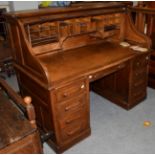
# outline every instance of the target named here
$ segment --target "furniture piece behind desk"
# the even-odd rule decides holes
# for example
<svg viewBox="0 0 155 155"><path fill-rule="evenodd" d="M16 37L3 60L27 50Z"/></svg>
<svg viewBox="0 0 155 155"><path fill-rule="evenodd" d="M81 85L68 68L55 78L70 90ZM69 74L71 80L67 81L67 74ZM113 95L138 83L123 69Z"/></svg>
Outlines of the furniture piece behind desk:
<svg viewBox="0 0 155 155"><path fill-rule="evenodd" d="M90 131L89 88L89 84L92 83L93 90L117 104L127 109L131 108L142 101L146 97L147 73L149 54L149 49L151 44L150 39L137 31L132 22L125 4L113 2L107 3L96 3L74 7L74 6L63 8L42 9L25 12L17 12L5 15L10 29L11 35L14 62L14 66L16 70L20 90L23 96L28 95L32 96L33 105L35 106L37 123L45 133L54 133L48 143L58 152L62 152L84 138L90 135ZM136 51L128 47L124 47L119 44L123 41L126 41L132 45L137 45L147 49L148 51L144 52Z"/></svg>
<svg viewBox="0 0 155 155"><path fill-rule="evenodd" d="M9 154L20 153L18 154L42 153L42 148L38 131L37 131L35 123L35 117L34 110L30 102L31 102L31 97L26 97L23 102L23 100L8 86L4 80L0 79L0 89L1 87L0 94L0 153L4 154L9 153ZM26 106L29 122L27 119L24 115L19 109L16 104L24 106Z"/></svg>
<svg viewBox="0 0 155 155"><path fill-rule="evenodd" d="M143 2L139 2L137 7L132 7L131 6L130 11L135 13L136 20L135 23L136 28L140 30L143 34L144 33L151 38L152 42L152 50L150 58L149 67L149 72L148 85L153 88L155 88L155 2L153 1L147 1Z"/></svg>
<svg viewBox="0 0 155 155"><path fill-rule="evenodd" d="M0 7L0 77L6 78L5 77L1 75L1 71L2 73L6 73L6 74L9 78L14 72L13 66L12 63L11 51L8 38L9 34L8 36L8 32L7 30L5 18L4 19L3 13L6 12L6 9L4 8L1 9Z"/></svg>
<svg viewBox="0 0 155 155"><path fill-rule="evenodd" d="M14 75L14 71L12 61L13 61L11 55L11 49L7 47L5 47L1 42L0 44L0 74L5 73L9 78L13 73Z"/></svg>

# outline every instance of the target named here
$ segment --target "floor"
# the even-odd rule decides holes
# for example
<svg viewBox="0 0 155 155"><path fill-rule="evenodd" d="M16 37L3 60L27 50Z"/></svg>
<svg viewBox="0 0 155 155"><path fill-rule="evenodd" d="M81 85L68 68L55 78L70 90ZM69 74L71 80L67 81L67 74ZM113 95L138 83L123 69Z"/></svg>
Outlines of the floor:
<svg viewBox="0 0 155 155"><path fill-rule="evenodd" d="M102 153L106 154L111 153L120 154L124 153L125 154L132 154L130 153L139 154L146 154L155 153L155 90L148 87L148 96L146 100L131 110L127 111L113 104L109 101L98 95L90 91L91 117L91 129L92 133L89 137L75 145L71 148L64 152L64 154L90 154L94 153L97 154ZM8 83L16 90L18 90L18 86L16 82L16 78L17 77L13 76L7 79ZM44 147L44 153L48 154L48 153L52 154L55 153L45 142ZM151 125L147 127L144 126L144 121L150 121Z"/></svg>

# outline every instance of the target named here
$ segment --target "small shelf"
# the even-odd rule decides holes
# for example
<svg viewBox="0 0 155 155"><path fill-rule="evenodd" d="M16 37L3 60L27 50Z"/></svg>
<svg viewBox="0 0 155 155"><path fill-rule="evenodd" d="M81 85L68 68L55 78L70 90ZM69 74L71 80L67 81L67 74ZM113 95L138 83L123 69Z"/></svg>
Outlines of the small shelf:
<svg viewBox="0 0 155 155"><path fill-rule="evenodd" d="M101 35L105 35L105 37L110 37L113 33L113 35L117 34L113 31L118 31L120 27L120 14L116 14L118 13L115 14L107 15L91 16L78 18L74 18L60 21L49 21L44 23L40 22L39 24L29 25L28 24L25 28L28 36L29 41L31 42L32 46L39 46L39 45L52 43L59 42L61 38L65 38L80 35L94 33L100 31L106 32Z"/></svg>

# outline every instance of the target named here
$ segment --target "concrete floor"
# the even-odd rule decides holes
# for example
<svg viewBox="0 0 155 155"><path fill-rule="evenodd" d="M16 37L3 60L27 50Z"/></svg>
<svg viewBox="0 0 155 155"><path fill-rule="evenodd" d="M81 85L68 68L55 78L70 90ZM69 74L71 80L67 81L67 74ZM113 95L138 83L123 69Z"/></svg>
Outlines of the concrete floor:
<svg viewBox="0 0 155 155"><path fill-rule="evenodd" d="M89 137L75 145L71 148L64 152L64 154L91 154L95 153L96 154L100 153L107 154L111 153L118 154L132 154L130 153L139 154L145 154L145 153L149 154L155 153L155 90L148 88L148 96L146 100L142 102L130 111L127 111L113 104L109 101L98 95L90 91L91 124L91 129L92 133ZM16 81L16 79L13 75L11 78L7 79L8 83L18 91L18 87ZM48 154L48 153L52 154L55 153L45 142L44 147L44 153ZM143 126L144 121L151 121L151 126L147 127Z"/></svg>

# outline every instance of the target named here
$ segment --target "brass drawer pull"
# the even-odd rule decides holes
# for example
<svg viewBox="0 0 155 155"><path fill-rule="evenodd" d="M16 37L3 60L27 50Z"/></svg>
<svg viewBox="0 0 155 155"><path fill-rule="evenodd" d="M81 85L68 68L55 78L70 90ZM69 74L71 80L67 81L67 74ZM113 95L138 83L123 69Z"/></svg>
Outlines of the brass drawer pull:
<svg viewBox="0 0 155 155"><path fill-rule="evenodd" d="M82 86L81 84L81 89L84 89L85 87L84 83Z"/></svg>
<svg viewBox="0 0 155 155"><path fill-rule="evenodd" d="M91 75L89 75L89 79L92 79L94 77Z"/></svg>

